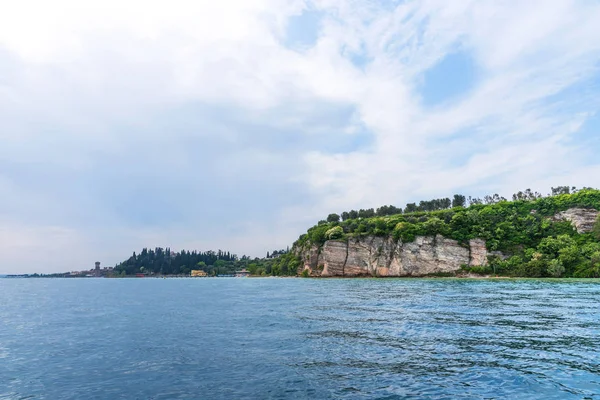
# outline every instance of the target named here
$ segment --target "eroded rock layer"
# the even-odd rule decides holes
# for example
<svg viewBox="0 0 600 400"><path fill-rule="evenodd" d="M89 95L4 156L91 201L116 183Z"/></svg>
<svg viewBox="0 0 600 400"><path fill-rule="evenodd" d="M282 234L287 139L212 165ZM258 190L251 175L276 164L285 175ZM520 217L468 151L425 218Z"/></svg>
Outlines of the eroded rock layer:
<svg viewBox="0 0 600 400"><path fill-rule="evenodd" d="M390 238L368 236L360 239L351 239L347 241L328 240L320 249L314 247L300 254L304 262L303 269L308 269L312 275L323 276L420 276L444 273L453 273L459 271L463 265L487 265L487 252L484 240L472 240L468 246L463 246L454 240L438 235L436 236L417 236L414 241L409 243L397 242Z"/></svg>

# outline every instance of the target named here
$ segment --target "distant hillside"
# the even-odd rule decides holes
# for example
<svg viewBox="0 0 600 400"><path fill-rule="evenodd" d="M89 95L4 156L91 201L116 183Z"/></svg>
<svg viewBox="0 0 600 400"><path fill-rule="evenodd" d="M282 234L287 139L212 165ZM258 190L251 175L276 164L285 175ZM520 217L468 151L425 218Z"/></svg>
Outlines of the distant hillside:
<svg viewBox="0 0 600 400"><path fill-rule="evenodd" d="M465 196L455 195L453 199L439 199L410 204L403 210L392 206L386 206L376 209L345 212L340 215L333 214L310 229L295 242L292 250L301 260L302 266L298 272L315 276L342 276L371 275L390 276L473 273L536 277L600 277L600 224L597 210L600 210L600 190L587 188L577 191L571 187L553 188L552 195L544 197L529 190L515 194L511 202L497 195L487 196L483 199L471 199L467 207Z"/></svg>

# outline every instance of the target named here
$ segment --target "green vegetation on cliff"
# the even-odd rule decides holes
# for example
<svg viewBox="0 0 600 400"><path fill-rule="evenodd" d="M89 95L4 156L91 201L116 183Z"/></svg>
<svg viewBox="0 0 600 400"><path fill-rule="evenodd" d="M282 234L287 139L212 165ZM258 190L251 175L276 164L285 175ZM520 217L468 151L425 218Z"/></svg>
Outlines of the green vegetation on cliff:
<svg viewBox="0 0 600 400"><path fill-rule="evenodd" d="M573 208L579 208L600 210L600 191L588 188L577 191L566 186L552 189L552 195L544 197L529 190L515 194L511 202L497 195L487 196L482 200L469 198L468 208L464 196L456 195L453 200L441 199L407 205L404 214L401 209L389 205L384 208L345 212L343 220L336 214L330 214L326 221L321 221L298 239L294 246L298 249L311 245L322 246L326 240L344 240L369 236L384 236L411 243L417 236L431 236L439 234L465 244L471 239L485 239L488 251L498 251L510 257L504 260L497 256L490 257L489 265L470 272L491 273L515 276L546 277L600 277L600 220L596 223L591 233L578 234L571 222L552 218L558 213Z"/></svg>

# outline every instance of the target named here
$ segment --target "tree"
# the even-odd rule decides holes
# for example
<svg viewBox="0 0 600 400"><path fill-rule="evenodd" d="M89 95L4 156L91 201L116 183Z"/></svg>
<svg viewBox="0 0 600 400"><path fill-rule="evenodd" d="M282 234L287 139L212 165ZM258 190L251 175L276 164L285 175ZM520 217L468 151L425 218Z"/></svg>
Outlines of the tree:
<svg viewBox="0 0 600 400"><path fill-rule="evenodd" d="M386 216L390 215L401 214L402 210L392 205L386 205L379 207L374 213L378 216Z"/></svg>
<svg viewBox="0 0 600 400"><path fill-rule="evenodd" d="M455 194L452 201L452 207L465 207L466 203L466 198L464 195L456 194Z"/></svg>
<svg viewBox="0 0 600 400"><path fill-rule="evenodd" d="M333 214L329 214L327 218L327 222L339 222L340 220L340 216L338 214L332 213Z"/></svg>
<svg viewBox="0 0 600 400"><path fill-rule="evenodd" d="M405 208L404 213L412 213L418 211L418 207L417 207L416 203L408 203Z"/></svg>
<svg viewBox="0 0 600 400"><path fill-rule="evenodd" d="M421 211L432 211L433 209L433 205L431 201L423 201L423 200L419 202L418 210Z"/></svg>
<svg viewBox="0 0 600 400"><path fill-rule="evenodd" d="M248 272L252 275L257 275L257 271L259 267L257 263L250 263L247 267Z"/></svg>
<svg viewBox="0 0 600 400"><path fill-rule="evenodd" d="M483 201L479 198L472 198L470 195L468 199L469 205L474 205L483 204Z"/></svg>
<svg viewBox="0 0 600 400"><path fill-rule="evenodd" d="M571 190L572 189L568 186L560 186L556 187L552 187L551 190L551 196L555 196L565 194L570 194ZM573 187L573 190L575 190L575 187Z"/></svg>
<svg viewBox="0 0 600 400"><path fill-rule="evenodd" d="M582 265L576 270L574 275L575 277L590 278L600 278L600 251L591 254L590 260Z"/></svg>
<svg viewBox="0 0 600 400"><path fill-rule="evenodd" d="M342 221L346 221L346 220L350 219L350 214L348 212L344 211L343 213L342 211L341 217Z"/></svg>
<svg viewBox="0 0 600 400"><path fill-rule="evenodd" d="M532 190L528 188L524 192L520 191L512 196L513 201L533 201L542 198L541 194L537 192L533 192Z"/></svg>
<svg viewBox="0 0 600 400"><path fill-rule="evenodd" d="M375 210L372 208L368 209L360 209L358 212L358 217L361 218L370 218L374 216L375 216Z"/></svg>
<svg viewBox="0 0 600 400"><path fill-rule="evenodd" d="M538 251L552 258L559 258L559 252L563 249L571 246L575 246L576 244L573 238L568 235L560 235L556 237L547 237L541 240L537 248Z"/></svg>
<svg viewBox="0 0 600 400"><path fill-rule="evenodd" d="M487 204L496 204L502 201L506 201L507 200L503 197L498 195L499 194L496 194L492 195L486 195L484 198L484 203Z"/></svg>
<svg viewBox="0 0 600 400"><path fill-rule="evenodd" d="M600 241L600 214L599 214L593 227L593 234L598 241Z"/></svg>
<svg viewBox="0 0 600 400"><path fill-rule="evenodd" d="M582 249L577 244L573 243L560 249L559 252L558 259L568 274L572 274L578 265L580 265L583 259L582 254Z"/></svg>
<svg viewBox="0 0 600 400"><path fill-rule="evenodd" d="M541 253L534 252L530 261L526 264L520 267L517 273L519 276L528 277L542 277L547 271L547 262Z"/></svg>
<svg viewBox="0 0 600 400"><path fill-rule="evenodd" d="M558 278L562 276L565 272L565 268L559 260L555 259L554 259L549 262L547 269L548 274L553 277Z"/></svg>

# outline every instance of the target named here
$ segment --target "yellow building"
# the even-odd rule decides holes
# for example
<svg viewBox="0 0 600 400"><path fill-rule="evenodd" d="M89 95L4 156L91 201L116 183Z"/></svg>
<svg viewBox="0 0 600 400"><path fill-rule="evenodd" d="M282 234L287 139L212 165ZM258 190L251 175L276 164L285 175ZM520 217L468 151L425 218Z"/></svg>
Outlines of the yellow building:
<svg viewBox="0 0 600 400"><path fill-rule="evenodd" d="M191 276L194 277L206 277L207 275L207 273L205 271L201 270L192 270L191 272Z"/></svg>

